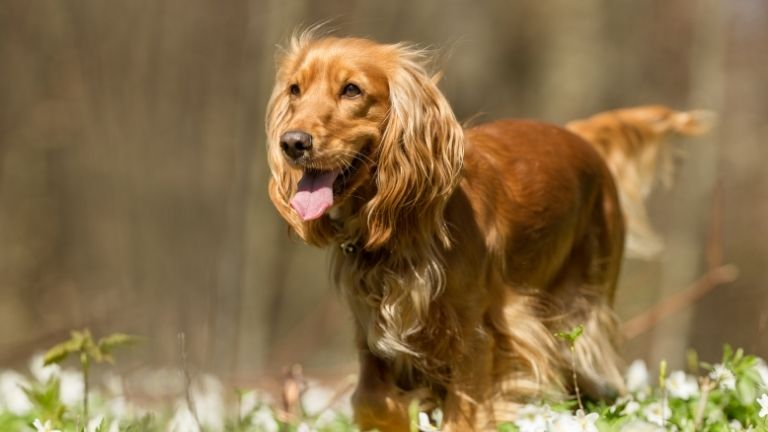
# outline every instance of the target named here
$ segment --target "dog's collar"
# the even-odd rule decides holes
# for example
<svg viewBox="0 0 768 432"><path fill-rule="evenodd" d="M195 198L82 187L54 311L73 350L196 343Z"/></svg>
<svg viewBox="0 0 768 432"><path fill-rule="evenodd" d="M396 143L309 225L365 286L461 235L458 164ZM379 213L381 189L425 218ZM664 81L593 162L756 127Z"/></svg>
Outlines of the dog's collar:
<svg viewBox="0 0 768 432"><path fill-rule="evenodd" d="M352 240L344 241L339 244L339 246L343 254L348 256L356 254L360 249L357 239Z"/></svg>
<svg viewBox="0 0 768 432"><path fill-rule="evenodd" d="M337 233L337 239L339 247L344 255L349 256L357 254L361 249L359 234L356 229L351 228L340 215L339 208L335 208L335 213L329 214L329 218L332 225L335 229Z"/></svg>

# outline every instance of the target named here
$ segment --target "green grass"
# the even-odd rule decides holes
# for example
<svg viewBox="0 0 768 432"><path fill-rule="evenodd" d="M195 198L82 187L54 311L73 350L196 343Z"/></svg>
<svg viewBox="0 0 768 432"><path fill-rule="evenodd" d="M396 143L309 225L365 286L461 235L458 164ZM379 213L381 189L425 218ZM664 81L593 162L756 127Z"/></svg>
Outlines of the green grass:
<svg viewBox="0 0 768 432"><path fill-rule="evenodd" d="M82 368L98 362L97 357L111 350L93 351L99 344L92 341L88 332L72 333L79 342L68 342L67 349L81 367L80 372L58 366L68 356L62 354L62 344L57 345L46 358L50 364L45 367L41 356L32 361L28 372L0 371L0 431L67 431L82 432L150 431L307 432L340 432L357 431L349 416L348 398L310 384L297 403L294 415L288 416L280 411L274 400L257 389L239 390L226 388L212 376L200 376L185 380L190 375L184 370L156 374L144 381L152 383L155 388L166 388L171 396L163 398L127 397L121 383L134 377L125 377L121 380L112 375L112 384L83 384L88 377ZM550 404L541 401L521 407L516 422L499 425L498 431L518 432L553 431L583 432L698 431L768 431L768 368L762 360L726 346L720 363L713 365L699 363L693 356L689 362L689 370L667 373L664 366L659 367L660 373L652 377L642 362L635 362L628 370L627 382L630 392L617 400L608 402L572 401ZM440 430L440 412L420 413L414 404L411 414L415 430ZM141 393L140 385L133 385L134 393Z"/></svg>

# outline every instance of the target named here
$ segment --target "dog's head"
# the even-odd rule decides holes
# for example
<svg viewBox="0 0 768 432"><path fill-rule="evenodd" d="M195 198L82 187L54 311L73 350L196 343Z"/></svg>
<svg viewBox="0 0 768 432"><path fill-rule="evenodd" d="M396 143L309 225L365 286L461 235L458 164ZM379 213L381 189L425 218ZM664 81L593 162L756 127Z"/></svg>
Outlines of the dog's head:
<svg viewBox="0 0 768 432"><path fill-rule="evenodd" d="M290 46L279 59L275 86L267 108L267 152L271 171L270 196L281 215L305 241L320 246L329 242L334 234L331 218L358 218L364 247L370 249L390 246L395 237L407 238L415 231L449 241L442 214L447 200L457 183L463 160L463 132L447 102L425 70L420 52L403 45L385 45L363 39L330 37L317 39L307 35L299 35L292 39Z"/></svg>

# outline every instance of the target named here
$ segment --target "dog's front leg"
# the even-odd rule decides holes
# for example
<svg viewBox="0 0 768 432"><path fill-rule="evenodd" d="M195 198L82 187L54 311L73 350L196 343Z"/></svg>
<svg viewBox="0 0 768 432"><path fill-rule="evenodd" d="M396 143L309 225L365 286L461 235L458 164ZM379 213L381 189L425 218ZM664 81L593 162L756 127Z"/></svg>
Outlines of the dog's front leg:
<svg viewBox="0 0 768 432"><path fill-rule="evenodd" d="M364 431L375 429L381 432L400 432L409 430L408 405L405 394L396 386L392 372L387 364L382 360L376 357L366 349L362 349L359 354L360 370L360 377L356 388L352 396L352 402L355 420L359 427Z"/></svg>
<svg viewBox="0 0 768 432"><path fill-rule="evenodd" d="M473 342L472 347L468 352L453 373L452 380L449 386L443 403L444 419L443 432L457 432L495 430L491 403L493 360L493 341L484 335L478 335Z"/></svg>

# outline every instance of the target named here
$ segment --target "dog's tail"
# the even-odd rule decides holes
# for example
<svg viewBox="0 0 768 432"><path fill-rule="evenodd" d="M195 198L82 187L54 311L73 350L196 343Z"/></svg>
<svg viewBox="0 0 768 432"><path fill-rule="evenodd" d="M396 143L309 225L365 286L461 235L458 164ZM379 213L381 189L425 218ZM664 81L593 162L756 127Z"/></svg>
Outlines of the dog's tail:
<svg viewBox="0 0 768 432"><path fill-rule="evenodd" d="M569 122L565 127L589 142L604 158L616 181L628 229L626 248L627 256L644 259L655 258L663 249L663 241L650 224L646 208L646 200L657 184L666 188L671 187L676 160L683 154L680 148L673 145L671 138L682 136L695 136L708 132L716 119L716 114L705 110L675 111L663 106L642 106L603 112L586 119Z"/></svg>

